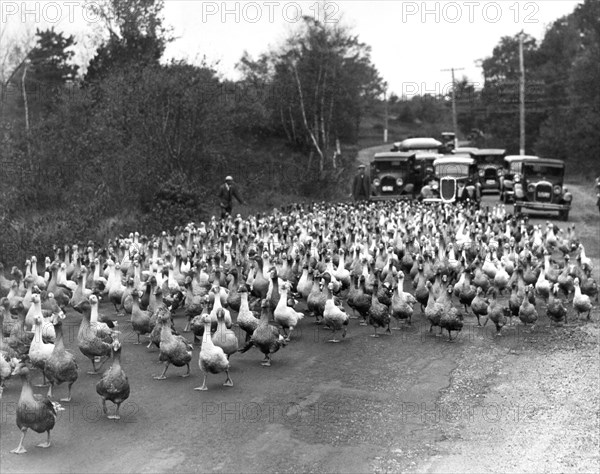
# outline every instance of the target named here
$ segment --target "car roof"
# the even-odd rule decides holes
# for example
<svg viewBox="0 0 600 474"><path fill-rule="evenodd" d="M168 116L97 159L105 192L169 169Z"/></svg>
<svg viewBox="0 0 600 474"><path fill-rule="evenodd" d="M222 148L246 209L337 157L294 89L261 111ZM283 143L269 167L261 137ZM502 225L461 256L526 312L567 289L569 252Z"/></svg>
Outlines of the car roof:
<svg viewBox="0 0 600 474"><path fill-rule="evenodd" d="M503 155L507 152L506 151L505 149L478 149L472 152L472 153L477 156L496 155Z"/></svg>
<svg viewBox="0 0 600 474"><path fill-rule="evenodd" d="M415 156L416 160L420 160L435 159L440 158L445 155L440 153L430 152L422 152L418 151Z"/></svg>
<svg viewBox="0 0 600 474"><path fill-rule="evenodd" d="M431 148L438 148L442 146L441 142L433 138L429 137L419 137L417 138L409 138L404 140L400 143L400 147L406 149L415 149L422 148L426 149Z"/></svg>
<svg viewBox="0 0 600 474"><path fill-rule="evenodd" d="M433 164L434 166L444 164L465 164L470 165L475 163L475 160L473 158L465 156L450 156L446 155L442 157L435 160Z"/></svg>
<svg viewBox="0 0 600 474"><path fill-rule="evenodd" d="M560 166L564 165L564 161L559 159L545 158L539 158L536 160L536 164L551 165L555 165Z"/></svg>
<svg viewBox="0 0 600 474"><path fill-rule="evenodd" d="M452 154L470 153L474 153L480 149L476 147L458 147L453 150L452 149Z"/></svg>
<svg viewBox="0 0 600 474"><path fill-rule="evenodd" d="M505 161L510 162L522 160L522 161L527 160L539 160L540 158L536 156L532 155L509 155L504 158Z"/></svg>
<svg viewBox="0 0 600 474"><path fill-rule="evenodd" d="M406 160L414 156L415 156L415 151L405 152L397 151L393 152L380 152L375 154L373 158L374 161L382 160L397 159L402 159Z"/></svg>

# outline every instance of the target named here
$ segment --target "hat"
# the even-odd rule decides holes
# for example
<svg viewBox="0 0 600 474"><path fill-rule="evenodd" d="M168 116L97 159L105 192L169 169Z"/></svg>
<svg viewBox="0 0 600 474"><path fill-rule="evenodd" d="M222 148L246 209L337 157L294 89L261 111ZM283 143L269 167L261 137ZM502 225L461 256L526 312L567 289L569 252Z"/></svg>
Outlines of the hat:
<svg viewBox="0 0 600 474"><path fill-rule="evenodd" d="M358 166L358 169L365 168L365 166L366 165L362 164Z"/></svg>
<svg viewBox="0 0 600 474"><path fill-rule="evenodd" d="M226 176L225 181L233 181L233 180L232 176Z"/></svg>

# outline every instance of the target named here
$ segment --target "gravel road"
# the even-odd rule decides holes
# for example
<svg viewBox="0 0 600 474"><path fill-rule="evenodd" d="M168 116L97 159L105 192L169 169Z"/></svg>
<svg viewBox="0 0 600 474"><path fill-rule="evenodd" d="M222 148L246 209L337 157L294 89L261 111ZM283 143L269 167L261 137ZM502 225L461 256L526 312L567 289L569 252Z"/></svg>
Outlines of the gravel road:
<svg viewBox="0 0 600 474"><path fill-rule="evenodd" d="M197 364L199 348L195 348L191 378L179 378L185 369L171 367L164 382L151 378L162 371L156 350L131 344L136 340L125 317L120 321L123 345L123 366L131 382L131 398L122 406L122 419L117 422L101 417L100 400L94 390L98 378L85 373L91 366L77 349L76 335L81 316L70 309L65 323L66 345L77 357L81 374L73 389L73 401L65 404L53 433L53 446L46 450L35 447L44 437L30 431L25 439L26 454L18 456L8 452L18 445L20 434L15 424L15 408L20 392L19 380L9 380L0 405L0 465L3 473L257 472L309 473L314 472L599 472L599 311L595 308L590 322L570 317L568 327L550 327L543 308L538 306L541 319L533 333L526 332L518 321L498 338L491 327L477 328L475 318L467 316L464 329L455 342L431 333L418 309L413 323L378 339L369 338L371 331L352 319L346 339L339 344L326 343L329 333L305 317L290 344L274 355L272 368L261 367L261 355L255 350L232 356L233 388L223 387L224 376L209 376L207 392L193 391L203 380ZM175 325L183 329L184 316L177 314ZM56 389L57 396L65 396L66 387ZM102 302L101 311L110 312L109 305Z"/></svg>

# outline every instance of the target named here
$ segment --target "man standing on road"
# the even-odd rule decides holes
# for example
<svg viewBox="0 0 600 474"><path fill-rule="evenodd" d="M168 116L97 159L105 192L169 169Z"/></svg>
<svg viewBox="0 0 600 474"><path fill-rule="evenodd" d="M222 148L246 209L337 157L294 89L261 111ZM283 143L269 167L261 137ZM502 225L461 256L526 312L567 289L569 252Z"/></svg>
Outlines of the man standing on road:
<svg viewBox="0 0 600 474"><path fill-rule="evenodd" d="M359 201L368 200L370 193L370 184L368 178L365 174L365 165L361 164L358 168L358 172L354 178L352 190L352 194L355 201Z"/></svg>
<svg viewBox="0 0 600 474"><path fill-rule="evenodd" d="M235 185L231 176L227 176L225 179L225 183L220 186L218 196L220 202L221 214L222 220L232 213L233 201L234 196L240 204L244 204L243 200L240 197L236 185Z"/></svg>

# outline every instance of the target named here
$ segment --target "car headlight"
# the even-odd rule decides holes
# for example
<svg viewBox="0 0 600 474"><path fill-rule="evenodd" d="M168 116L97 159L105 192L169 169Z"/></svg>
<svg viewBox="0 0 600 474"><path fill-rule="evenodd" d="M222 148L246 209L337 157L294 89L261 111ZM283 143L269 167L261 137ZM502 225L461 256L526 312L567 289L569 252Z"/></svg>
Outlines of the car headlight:
<svg viewBox="0 0 600 474"><path fill-rule="evenodd" d="M380 186L380 180L377 178L376 177L373 181L373 185L377 187Z"/></svg>
<svg viewBox="0 0 600 474"><path fill-rule="evenodd" d="M527 188L527 191L530 193L534 192L535 188L535 185L533 184L529 184Z"/></svg>
<svg viewBox="0 0 600 474"><path fill-rule="evenodd" d="M479 176L482 177L483 177L485 173L484 174L484 170L479 170L478 173Z"/></svg>
<svg viewBox="0 0 600 474"><path fill-rule="evenodd" d="M558 195L561 194L562 188L560 185L557 185L553 187L554 194Z"/></svg>
<svg viewBox="0 0 600 474"><path fill-rule="evenodd" d="M403 185L403 179L401 178L397 178L396 183L397 186L399 187Z"/></svg>
<svg viewBox="0 0 600 474"><path fill-rule="evenodd" d="M568 202L572 201L572 194L568 192L565 192L563 199Z"/></svg>
<svg viewBox="0 0 600 474"><path fill-rule="evenodd" d="M516 197L521 198L523 197L523 189L521 184L517 183L516 183L514 187L514 192Z"/></svg>
<svg viewBox="0 0 600 474"><path fill-rule="evenodd" d="M497 175L499 176L503 176L504 174L504 170L502 168L498 168L500 169L497 169Z"/></svg>
<svg viewBox="0 0 600 474"><path fill-rule="evenodd" d="M516 184L517 183L521 181L520 175L516 174L515 174L513 178L513 180Z"/></svg>

